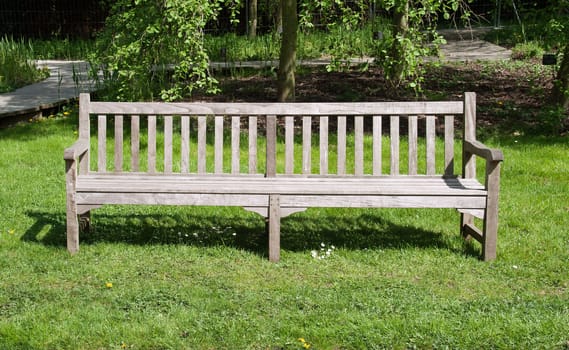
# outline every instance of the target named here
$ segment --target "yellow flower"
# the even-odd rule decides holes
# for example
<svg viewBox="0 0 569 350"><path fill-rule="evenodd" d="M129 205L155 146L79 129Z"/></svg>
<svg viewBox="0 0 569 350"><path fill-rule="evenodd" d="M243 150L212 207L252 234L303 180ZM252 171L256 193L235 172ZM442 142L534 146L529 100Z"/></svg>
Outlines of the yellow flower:
<svg viewBox="0 0 569 350"><path fill-rule="evenodd" d="M121 345L121 349L126 349L127 347L126 343L122 342Z"/></svg>
<svg viewBox="0 0 569 350"><path fill-rule="evenodd" d="M8 233L11 235L12 235L16 232L15 231L14 229L10 229L9 231L8 229Z"/></svg>
<svg viewBox="0 0 569 350"><path fill-rule="evenodd" d="M298 341L304 343L306 342L304 338L298 338Z"/></svg>
<svg viewBox="0 0 569 350"><path fill-rule="evenodd" d="M113 286L112 282L106 282L105 284L106 288L112 288Z"/></svg>
<svg viewBox="0 0 569 350"><path fill-rule="evenodd" d="M312 346L308 343L304 343L303 346L305 349L308 349Z"/></svg>
<svg viewBox="0 0 569 350"><path fill-rule="evenodd" d="M67 116L70 115L70 112L66 111L62 113L64 114L63 115Z"/></svg>

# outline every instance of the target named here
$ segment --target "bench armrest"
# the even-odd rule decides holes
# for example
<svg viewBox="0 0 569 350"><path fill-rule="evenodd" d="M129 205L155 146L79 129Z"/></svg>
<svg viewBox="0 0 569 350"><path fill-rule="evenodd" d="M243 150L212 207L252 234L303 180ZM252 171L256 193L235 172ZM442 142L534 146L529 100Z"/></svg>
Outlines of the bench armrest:
<svg viewBox="0 0 569 350"><path fill-rule="evenodd" d="M488 147L482 143L478 141L471 141L465 140L463 145L464 151L486 159L486 161L503 161L504 159L502 151L497 149L493 149Z"/></svg>
<svg viewBox="0 0 569 350"><path fill-rule="evenodd" d="M73 161L87 152L89 148L89 143L85 141L81 140L75 142L72 146L64 150L64 160L68 160Z"/></svg>

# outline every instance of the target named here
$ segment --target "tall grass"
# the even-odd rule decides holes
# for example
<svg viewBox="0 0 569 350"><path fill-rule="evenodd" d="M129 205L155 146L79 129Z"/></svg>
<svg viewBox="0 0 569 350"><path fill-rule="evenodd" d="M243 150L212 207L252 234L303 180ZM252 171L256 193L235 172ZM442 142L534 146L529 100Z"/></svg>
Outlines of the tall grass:
<svg viewBox="0 0 569 350"><path fill-rule="evenodd" d="M458 234L458 214L452 210L358 209L311 209L282 220L282 261L275 265L265 260L266 242L263 219L239 208L108 206L93 211L93 231L82 235L81 252L71 257L65 249L65 187L62 150L76 140L77 115L66 118L48 119L0 131L0 290L0 349L302 349L309 343L311 349L566 349L568 344L569 304L569 207L566 195L569 191L568 137L553 137L500 135L483 141L503 150L505 155L502 178L498 259L490 264L477 260L479 245L464 243ZM310 253L322 244L337 246L328 259L313 259Z"/></svg>
<svg viewBox="0 0 569 350"><path fill-rule="evenodd" d="M368 25L360 28L349 29L343 26L338 26L323 30L314 29L299 31L298 35L297 54L298 59L310 59L335 56L350 57L373 56L377 42L374 38L374 31L388 29L377 26ZM266 61L278 59L280 47L280 34L273 32L260 35L252 39L231 33L217 36L210 35L206 37L206 45L211 61L222 61L235 62L251 60L257 60Z"/></svg>
<svg viewBox="0 0 569 350"><path fill-rule="evenodd" d="M46 70L38 69L32 60L35 58L34 48L30 43L23 40L14 40L13 38L3 37L0 40L0 93L11 91L26 85L45 79L50 73Z"/></svg>

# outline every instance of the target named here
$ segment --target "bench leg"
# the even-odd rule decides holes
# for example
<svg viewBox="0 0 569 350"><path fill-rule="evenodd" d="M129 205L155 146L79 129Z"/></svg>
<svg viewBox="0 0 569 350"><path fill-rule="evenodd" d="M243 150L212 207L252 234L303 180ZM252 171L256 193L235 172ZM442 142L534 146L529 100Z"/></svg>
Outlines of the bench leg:
<svg viewBox="0 0 569 350"><path fill-rule="evenodd" d="M460 231L462 235L465 240L469 241L473 238L472 237L465 229L466 226L471 225L469 226L474 226L474 216L469 214L461 213L460 226Z"/></svg>
<svg viewBox="0 0 569 350"><path fill-rule="evenodd" d="M74 161L66 161L66 215L67 237L67 248L71 255L79 251L79 221L75 195L77 173L76 162Z"/></svg>
<svg viewBox="0 0 569 350"><path fill-rule="evenodd" d="M280 205L280 195L270 195L269 198L268 223L269 245L269 260L272 262L278 262L280 259Z"/></svg>
<svg viewBox="0 0 569 350"><path fill-rule="evenodd" d="M484 219L484 225L483 232L484 238L483 249L483 257L484 261L494 260L496 257L496 253L498 222L498 203L500 183L500 162L489 162L486 171L486 185L488 194Z"/></svg>

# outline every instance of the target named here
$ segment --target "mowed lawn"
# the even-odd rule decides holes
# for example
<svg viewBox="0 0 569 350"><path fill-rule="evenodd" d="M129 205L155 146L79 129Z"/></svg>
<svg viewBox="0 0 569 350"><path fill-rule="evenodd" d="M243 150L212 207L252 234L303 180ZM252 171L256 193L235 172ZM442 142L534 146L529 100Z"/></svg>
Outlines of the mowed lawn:
<svg viewBox="0 0 569 350"><path fill-rule="evenodd" d="M65 246L65 192L63 150L76 140L76 113L69 116L28 123L0 131L0 349L462 349L569 349L569 137L500 135L482 141L505 152L500 197L500 223L497 261L486 263L479 260L479 244L463 242L458 233L458 213L452 210L311 209L282 220L282 262L274 264L267 261L263 218L239 208L109 206L93 211L93 231L81 236L81 251L70 257ZM313 258L312 252L322 253L326 259Z"/></svg>

